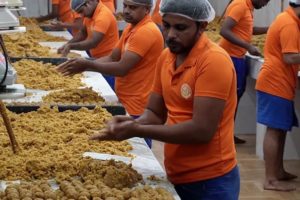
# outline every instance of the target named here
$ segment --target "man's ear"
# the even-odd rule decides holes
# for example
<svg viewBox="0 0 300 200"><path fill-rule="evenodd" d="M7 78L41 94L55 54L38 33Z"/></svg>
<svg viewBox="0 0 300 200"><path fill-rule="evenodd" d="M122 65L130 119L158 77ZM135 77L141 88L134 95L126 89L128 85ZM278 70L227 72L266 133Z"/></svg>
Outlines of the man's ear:
<svg viewBox="0 0 300 200"><path fill-rule="evenodd" d="M198 33L196 34L199 36L205 31L207 26L208 26L208 22L197 22Z"/></svg>
<svg viewBox="0 0 300 200"><path fill-rule="evenodd" d="M150 14L151 10L152 7L150 6L145 6L145 7L147 14Z"/></svg>

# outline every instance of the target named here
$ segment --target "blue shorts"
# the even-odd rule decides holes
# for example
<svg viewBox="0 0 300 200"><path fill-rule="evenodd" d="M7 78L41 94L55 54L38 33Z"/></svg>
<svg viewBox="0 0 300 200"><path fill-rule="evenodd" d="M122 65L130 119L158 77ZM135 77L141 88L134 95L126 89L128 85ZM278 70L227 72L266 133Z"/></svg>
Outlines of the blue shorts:
<svg viewBox="0 0 300 200"><path fill-rule="evenodd" d="M222 176L215 178L203 181L193 182L194 183L181 184L175 185L175 189L182 200L239 200L240 184L240 179L239 170L237 166L228 173Z"/></svg>
<svg viewBox="0 0 300 200"><path fill-rule="evenodd" d="M246 84L248 72L248 67L247 67L245 58L241 58L231 57L232 60L235 68L237 79L237 95L239 99L241 98L246 89Z"/></svg>
<svg viewBox="0 0 300 200"><path fill-rule="evenodd" d="M293 126L297 126L298 128L298 121L297 117L295 113L294 104L294 102L283 98L266 93L265 92L257 91L257 122L265 125L268 127L285 131L291 131L291 130Z"/></svg>

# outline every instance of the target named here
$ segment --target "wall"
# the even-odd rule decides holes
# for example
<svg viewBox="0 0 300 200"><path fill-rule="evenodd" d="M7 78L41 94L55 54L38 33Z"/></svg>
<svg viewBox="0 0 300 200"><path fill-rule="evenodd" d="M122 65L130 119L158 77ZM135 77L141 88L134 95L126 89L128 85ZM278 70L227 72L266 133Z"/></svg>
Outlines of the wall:
<svg viewBox="0 0 300 200"><path fill-rule="evenodd" d="M24 5L26 8L26 10L24 11L20 11L20 14L24 16L30 17L34 17L44 15L46 15L48 11L48 8L47 3L50 2L51 4L51 0L23 0Z"/></svg>

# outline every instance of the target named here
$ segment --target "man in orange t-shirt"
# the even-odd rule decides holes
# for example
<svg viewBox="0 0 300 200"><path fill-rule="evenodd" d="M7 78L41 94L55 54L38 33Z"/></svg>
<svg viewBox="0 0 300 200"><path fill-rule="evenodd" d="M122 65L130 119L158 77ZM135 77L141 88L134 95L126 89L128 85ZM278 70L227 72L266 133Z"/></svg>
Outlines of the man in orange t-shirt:
<svg viewBox="0 0 300 200"><path fill-rule="evenodd" d="M246 88L246 83L248 70L245 61L245 55L247 51L251 54L257 56L261 55L259 51L256 47L251 44L252 35L265 34L268 28L266 27L254 27L253 22L253 13L254 9L259 9L265 6L270 0L233 0L226 9L224 22L223 22L220 33L223 38L221 40L219 45L228 52L234 64L237 76L237 89L238 103ZM245 143L245 141L236 137L235 138L235 143Z"/></svg>
<svg viewBox="0 0 300 200"><path fill-rule="evenodd" d="M63 46L58 49L58 53L64 54L62 55L65 56L72 50L88 50L93 58L98 58L109 55L114 47L118 41L118 32L117 23L115 18L111 11L100 1L96 0L72 0L72 9L76 12L80 14L84 17L83 26L79 33L75 36Z"/></svg>
<svg viewBox="0 0 300 200"><path fill-rule="evenodd" d="M64 22L69 22L69 23L73 22L72 9L71 11L70 4L70 0L52 0L52 12L45 16L42 16L36 19L40 22L56 18L61 21Z"/></svg>
<svg viewBox="0 0 300 200"><path fill-rule="evenodd" d="M100 134L94 136L90 139L107 140L122 140L135 137L151 138L165 142L164 154L166 171L169 179L175 186L177 192L182 200L199 200L203 199L216 200L238 200L240 183L239 174L237 166L236 153L233 138L235 108L237 103L236 90L236 77L233 64L227 53L215 43L211 42L203 32L208 24L214 17L214 10L207 0L162 0L160 11L163 15L163 31L168 49L164 50L157 62L156 74L153 88L146 108L142 116L136 120L127 116L116 116Z"/></svg>
<svg viewBox="0 0 300 200"><path fill-rule="evenodd" d="M296 176L288 173L284 168L283 159L286 136L287 132L291 130L293 126L298 126L298 120L295 113L294 104L295 93L298 77L298 69L300 62L300 33L299 29L300 25L300 0L290 0L290 5L284 13L279 14L268 30L265 46L265 60L258 77L256 85L257 93L257 122L266 125L267 129L264 141L264 154L266 174L264 189L284 191L290 191L295 189L294 185L289 185L281 181L291 180L296 178Z"/></svg>
<svg viewBox="0 0 300 200"><path fill-rule="evenodd" d="M55 30L57 28L67 28L73 35L72 31L77 29L81 27L82 22L79 18L75 18L72 10L70 6L70 0L52 0L52 11L48 15L39 17L36 19L40 22L53 19L56 18L60 21L54 22L50 25L47 27L52 28Z"/></svg>
<svg viewBox="0 0 300 200"><path fill-rule="evenodd" d="M123 32L122 36L110 55L99 59L95 61L86 60L82 59L78 59L68 62L58 70L67 75L78 73L87 70L96 71L108 75L117 76L115 90L120 101L131 116L136 117L142 114L146 106L149 94L150 94L155 72L155 64L164 47L164 43L162 35L156 24L152 22L150 15L150 11L152 4L152 0L124 0L124 8L123 13L125 21L129 24ZM151 140L146 140L149 146L151 146Z"/></svg>

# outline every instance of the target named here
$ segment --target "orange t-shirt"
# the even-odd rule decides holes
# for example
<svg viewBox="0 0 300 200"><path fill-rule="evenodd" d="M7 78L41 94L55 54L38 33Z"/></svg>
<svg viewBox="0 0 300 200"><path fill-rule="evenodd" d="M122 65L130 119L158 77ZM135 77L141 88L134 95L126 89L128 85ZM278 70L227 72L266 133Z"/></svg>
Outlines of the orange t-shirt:
<svg viewBox="0 0 300 200"><path fill-rule="evenodd" d="M73 23L73 16L72 11L70 5L70 0L52 0L52 5L58 5L59 13L59 20L63 22Z"/></svg>
<svg viewBox="0 0 300 200"><path fill-rule="evenodd" d="M273 22L268 31L266 40L264 53L265 57L264 63L259 74L258 79L256 85L256 89L270 94L284 98L289 100L293 100L295 96L295 92L297 84L297 80L298 70L299 65L290 65L285 63L283 59L283 53L300 53L300 20L291 7L289 7L286 11L278 15L275 21Z"/></svg>
<svg viewBox="0 0 300 200"><path fill-rule="evenodd" d="M94 31L99 32L104 34L104 37L100 43L94 48L90 50L92 57L97 58L98 58L109 55L117 43L119 38L118 33L118 29L116 20L112 12L105 6L100 2L97 6L93 15L92 18L84 18L84 19L83 23L86 28L88 36L88 39L92 37Z"/></svg>
<svg viewBox="0 0 300 200"><path fill-rule="evenodd" d="M153 88L153 92L163 96L168 113L167 124L172 125L184 122L192 119L193 115L193 103L194 97L210 97L220 99L226 101L223 114L218 125L218 128L212 140L207 144L195 144L191 145L175 144L165 143L165 165L167 174L170 181L174 184L179 184L205 180L221 176L231 171L237 165L236 154L233 138L234 126L234 115L237 101L236 90L236 74L231 59L225 51L216 44L210 41L204 33L195 45L182 65L175 70L175 66L176 56L169 51L169 49L164 50L157 62L157 69Z"/></svg>
<svg viewBox="0 0 300 200"><path fill-rule="evenodd" d="M152 18L153 22L161 26L162 24L162 17L159 12L159 7L161 0L157 0L156 3L155 7L152 14Z"/></svg>
<svg viewBox="0 0 300 200"><path fill-rule="evenodd" d="M142 57L142 59L136 66L132 68L126 76L122 77L116 77L116 93L120 101L130 115L140 115L144 112L147 102L152 86L154 78L155 72L155 64L158 58L164 47L164 43L162 35L156 24L152 22L150 15L148 15L134 27L130 24L125 29L116 48L118 48L122 51L122 55L126 51L130 51L135 53Z"/></svg>
<svg viewBox="0 0 300 200"><path fill-rule="evenodd" d="M253 33L253 12L254 8L251 0L234 0L228 7L225 14L225 18L230 17L237 22L236 26L232 29L232 32L239 38L249 43L251 42L251 40ZM223 37L220 41L219 45L227 51L230 56L239 58L244 57L245 53L246 55L247 50L243 48L233 44L224 38Z"/></svg>
<svg viewBox="0 0 300 200"><path fill-rule="evenodd" d="M113 13L115 13L115 9L114 0L102 0L100 1L104 3L103 4L109 8Z"/></svg>

